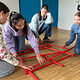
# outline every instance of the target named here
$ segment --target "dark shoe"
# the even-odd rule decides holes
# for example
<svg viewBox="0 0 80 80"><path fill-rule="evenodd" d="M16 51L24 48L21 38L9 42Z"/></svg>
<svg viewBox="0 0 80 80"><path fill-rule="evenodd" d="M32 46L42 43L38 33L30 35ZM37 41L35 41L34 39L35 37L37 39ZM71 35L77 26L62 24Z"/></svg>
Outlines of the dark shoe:
<svg viewBox="0 0 80 80"><path fill-rule="evenodd" d="M48 39L43 39L43 43L50 43L54 42L54 40Z"/></svg>

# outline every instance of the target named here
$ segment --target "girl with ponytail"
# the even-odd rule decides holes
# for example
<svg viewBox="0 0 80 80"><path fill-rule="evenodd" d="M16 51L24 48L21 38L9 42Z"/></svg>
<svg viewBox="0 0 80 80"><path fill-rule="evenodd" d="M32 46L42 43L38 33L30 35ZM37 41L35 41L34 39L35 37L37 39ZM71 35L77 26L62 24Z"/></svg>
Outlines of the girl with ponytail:
<svg viewBox="0 0 80 80"><path fill-rule="evenodd" d="M31 46L34 50L38 61L40 64L43 64L45 60L43 60L45 59L41 57L39 53L38 44L37 43L34 35L31 31L27 22L20 13L15 12L11 12L9 18L9 22L5 25L4 32L3 36L5 44L15 58L17 57L17 51L25 50L26 48L25 44L25 40L26 38L29 42Z"/></svg>

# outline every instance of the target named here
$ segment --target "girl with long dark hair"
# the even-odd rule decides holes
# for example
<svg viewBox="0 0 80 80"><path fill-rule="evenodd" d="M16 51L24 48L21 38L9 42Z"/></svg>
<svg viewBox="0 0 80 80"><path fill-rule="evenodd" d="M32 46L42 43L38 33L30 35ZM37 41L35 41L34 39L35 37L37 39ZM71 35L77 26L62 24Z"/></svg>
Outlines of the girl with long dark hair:
<svg viewBox="0 0 80 80"><path fill-rule="evenodd" d="M26 48L25 44L25 40L26 38L29 42L32 48L34 49L38 62L41 64L44 62L44 58L41 57L39 53L38 44L37 43L34 35L30 29L28 24L21 14L13 11L12 13L11 11L9 18L9 22L5 25L4 32L3 36L5 44L10 51L13 55L15 58L17 55L17 51L25 50Z"/></svg>

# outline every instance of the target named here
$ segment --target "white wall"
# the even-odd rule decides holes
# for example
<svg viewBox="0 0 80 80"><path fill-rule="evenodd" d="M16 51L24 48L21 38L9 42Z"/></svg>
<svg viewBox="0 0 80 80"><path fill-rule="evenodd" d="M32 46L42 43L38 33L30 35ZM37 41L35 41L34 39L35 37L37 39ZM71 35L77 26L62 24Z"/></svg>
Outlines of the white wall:
<svg viewBox="0 0 80 80"><path fill-rule="evenodd" d="M78 3L74 2L77 0L59 0L59 7L58 11L59 9L58 14L58 28L61 29L70 30L71 26L74 22L74 16L77 11L77 7Z"/></svg>
<svg viewBox="0 0 80 80"><path fill-rule="evenodd" d="M0 2L2 2L8 6L10 10L11 11L15 11L19 12L19 0L0 0Z"/></svg>
<svg viewBox="0 0 80 80"><path fill-rule="evenodd" d="M7 5L10 10L10 12L13 11L19 12L19 0L0 0L0 2L1 2ZM4 25L0 25L0 27L4 28L5 23Z"/></svg>

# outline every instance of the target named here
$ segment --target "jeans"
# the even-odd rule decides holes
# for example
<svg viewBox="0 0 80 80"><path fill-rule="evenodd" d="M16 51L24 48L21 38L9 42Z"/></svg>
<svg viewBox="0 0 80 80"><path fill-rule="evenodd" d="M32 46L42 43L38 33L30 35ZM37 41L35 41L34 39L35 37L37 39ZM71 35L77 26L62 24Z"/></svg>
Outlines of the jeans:
<svg viewBox="0 0 80 80"><path fill-rule="evenodd" d="M76 43L74 49L75 54L80 54L80 35L78 35L77 38Z"/></svg>
<svg viewBox="0 0 80 80"><path fill-rule="evenodd" d="M44 24L39 31L39 35L41 35L45 30L45 34L44 38L52 37L51 36L51 24Z"/></svg>
<svg viewBox="0 0 80 80"><path fill-rule="evenodd" d="M13 37L15 44L15 50L18 51L25 50L26 49L25 42L25 37L21 36L13 36Z"/></svg>
<svg viewBox="0 0 80 80"><path fill-rule="evenodd" d="M8 75L9 75L14 72L15 66L8 63L0 59L0 78L4 77Z"/></svg>

